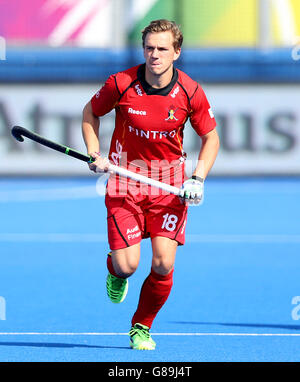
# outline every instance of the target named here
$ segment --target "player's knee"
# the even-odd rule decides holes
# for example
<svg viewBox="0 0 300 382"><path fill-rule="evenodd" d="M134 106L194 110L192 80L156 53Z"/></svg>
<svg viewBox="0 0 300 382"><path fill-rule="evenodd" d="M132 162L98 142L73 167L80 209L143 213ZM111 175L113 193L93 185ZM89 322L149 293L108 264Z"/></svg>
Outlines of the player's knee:
<svg viewBox="0 0 300 382"><path fill-rule="evenodd" d="M154 257L152 263L152 267L155 272L162 275L165 275L171 272L174 266L174 262L170 259L162 257Z"/></svg>
<svg viewBox="0 0 300 382"><path fill-rule="evenodd" d="M138 262L133 261L129 261L131 262L128 262L125 270L126 270L127 277L131 276L137 269L138 265Z"/></svg>
<svg viewBox="0 0 300 382"><path fill-rule="evenodd" d="M112 251L112 260L115 272L119 277L126 278L130 277L136 270L138 266L140 257L139 246L134 246L118 250Z"/></svg>
<svg viewBox="0 0 300 382"><path fill-rule="evenodd" d="M153 270L159 274L166 275L171 272L174 266L177 246L177 242L166 237L157 236L152 239L152 250L153 248L152 266Z"/></svg>
<svg viewBox="0 0 300 382"><path fill-rule="evenodd" d="M136 270L138 266L138 261L134 260L136 259L132 259L127 261L120 264L120 263L115 264L114 269L115 267L115 271L119 277L126 278L130 277Z"/></svg>

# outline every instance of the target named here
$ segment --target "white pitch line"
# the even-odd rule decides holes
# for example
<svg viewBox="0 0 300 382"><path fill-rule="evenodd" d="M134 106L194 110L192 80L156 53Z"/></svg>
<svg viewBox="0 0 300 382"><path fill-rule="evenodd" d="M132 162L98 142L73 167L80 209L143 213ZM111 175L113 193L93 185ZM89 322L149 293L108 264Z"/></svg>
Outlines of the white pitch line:
<svg viewBox="0 0 300 382"><path fill-rule="evenodd" d="M128 336L128 333L106 332L76 332L78 333L70 332L11 332L0 332L0 336L8 336L12 335L19 336L29 335L40 336L124 336ZM151 335L158 336L255 336L260 337L258 336L270 337L274 336L287 337L300 337L300 333L204 333L206 332L198 333L199 332L193 333L176 333L173 332L169 333L151 333Z"/></svg>

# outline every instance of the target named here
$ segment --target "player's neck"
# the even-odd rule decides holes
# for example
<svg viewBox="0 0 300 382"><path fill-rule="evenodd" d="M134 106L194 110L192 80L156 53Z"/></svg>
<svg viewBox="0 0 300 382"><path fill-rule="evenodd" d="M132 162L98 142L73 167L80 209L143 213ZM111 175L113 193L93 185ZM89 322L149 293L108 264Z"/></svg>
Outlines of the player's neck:
<svg viewBox="0 0 300 382"><path fill-rule="evenodd" d="M173 75L173 66L172 66L165 72L161 74L155 74L149 71L146 65L145 74L145 79L146 81L151 87L160 89L165 87L171 82Z"/></svg>

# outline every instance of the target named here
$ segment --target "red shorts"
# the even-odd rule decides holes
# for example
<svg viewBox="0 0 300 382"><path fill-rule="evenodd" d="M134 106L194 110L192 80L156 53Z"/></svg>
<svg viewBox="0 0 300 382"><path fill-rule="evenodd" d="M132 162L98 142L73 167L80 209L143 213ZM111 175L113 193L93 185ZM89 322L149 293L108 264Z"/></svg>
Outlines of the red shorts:
<svg viewBox="0 0 300 382"><path fill-rule="evenodd" d="M105 199L105 203L107 208L107 219L108 239L111 251L131 246L138 243L145 238L160 236L167 237L177 241L179 245L183 245L185 241L185 231L188 206L180 200L178 196L169 194L156 196L146 195L137 195L133 196L129 194L125 196L111 196L107 194Z"/></svg>

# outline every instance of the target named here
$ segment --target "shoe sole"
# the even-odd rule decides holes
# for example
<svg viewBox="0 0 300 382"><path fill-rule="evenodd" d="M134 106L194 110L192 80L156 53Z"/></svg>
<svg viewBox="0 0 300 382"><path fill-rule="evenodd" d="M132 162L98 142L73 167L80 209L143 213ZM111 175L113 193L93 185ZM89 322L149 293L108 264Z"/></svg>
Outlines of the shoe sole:
<svg viewBox="0 0 300 382"><path fill-rule="evenodd" d="M155 347L142 346L142 345L135 347L134 346L131 342L130 345L131 349L136 350L155 350Z"/></svg>

